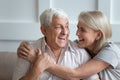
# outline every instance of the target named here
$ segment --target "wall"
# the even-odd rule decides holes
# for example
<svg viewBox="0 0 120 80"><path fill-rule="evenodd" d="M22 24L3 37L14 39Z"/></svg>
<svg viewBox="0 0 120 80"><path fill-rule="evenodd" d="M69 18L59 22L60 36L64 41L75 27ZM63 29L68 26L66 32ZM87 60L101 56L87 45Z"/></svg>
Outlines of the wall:
<svg viewBox="0 0 120 80"><path fill-rule="evenodd" d="M73 40L77 38L75 35L76 30L77 18L78 14L82 11L93 10L100 10L104 12L108 17L110 19L113 30L113 35L112 40L120 46L120 37L117 35L120 34L120 18L119 16L120 12L120 8L118 7L120 2L119 0L70 0L72 1L68 0L0 0L0 51L16 51L18 46L19 45L21 41L26 40L33 41L39 38L40 37L42 37L42 35L39 28L39 15L44 9L49 8L61 8L65 10L68 14L70 19L70 29L71 33L70 35L70 39Z"/></svg>

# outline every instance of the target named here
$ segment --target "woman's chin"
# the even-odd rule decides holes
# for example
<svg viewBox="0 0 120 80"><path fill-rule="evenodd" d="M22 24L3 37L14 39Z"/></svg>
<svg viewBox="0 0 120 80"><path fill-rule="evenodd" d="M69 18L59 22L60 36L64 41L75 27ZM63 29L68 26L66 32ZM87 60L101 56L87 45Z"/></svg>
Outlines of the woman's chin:
<svg viewBox="0 0 120 80"><path fill-rule="evenodd" d="M84 45L80 44L78 44L79 49L80 48L84 48Z"/></svg>

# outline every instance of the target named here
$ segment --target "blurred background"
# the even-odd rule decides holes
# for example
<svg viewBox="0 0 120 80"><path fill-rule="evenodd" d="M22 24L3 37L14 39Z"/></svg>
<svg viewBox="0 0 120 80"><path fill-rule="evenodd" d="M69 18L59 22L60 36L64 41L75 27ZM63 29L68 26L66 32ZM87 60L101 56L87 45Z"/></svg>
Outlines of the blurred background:
<svg viewBox="0 0 120 80"><path fill-rule="evenodd" d="M48 8L60 8L64 9L65 12L68 13L70 21L70 36L70 40L74 40L77 39L76 32L76 30L77 18L80 12L82 11L99 10L105 13L109 19L111 23L113 32L113 35L111 41L113 41L120 46L120 7L119 2L120 4L120 0L0 0L0 51L11 51L16 52L17 48L19 45L21 41L26 40L32 42L43 36L40 31L39 15L40 15L42 11Z"/></svg>

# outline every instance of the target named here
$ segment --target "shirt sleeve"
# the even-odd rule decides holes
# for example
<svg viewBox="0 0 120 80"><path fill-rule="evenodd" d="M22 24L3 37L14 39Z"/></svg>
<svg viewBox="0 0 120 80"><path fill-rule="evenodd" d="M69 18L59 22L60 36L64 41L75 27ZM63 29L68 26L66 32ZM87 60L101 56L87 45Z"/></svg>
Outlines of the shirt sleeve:
<svg viewBox="0 0 120 80"><path fill-rule="evenodd" d="M97 54L94 58L95 59L109 63L114 69L118 64L118 58L116 52L114 50L107 48L104 49Z"/></svg>
<svg viewBox="0 0 120 80"><path fill-rule="evenodd" d="M30 62L27 61L23 59L18 57L15 69L13 75L12 80L18 80L25 75L28 70L30 66Z"/></svg>

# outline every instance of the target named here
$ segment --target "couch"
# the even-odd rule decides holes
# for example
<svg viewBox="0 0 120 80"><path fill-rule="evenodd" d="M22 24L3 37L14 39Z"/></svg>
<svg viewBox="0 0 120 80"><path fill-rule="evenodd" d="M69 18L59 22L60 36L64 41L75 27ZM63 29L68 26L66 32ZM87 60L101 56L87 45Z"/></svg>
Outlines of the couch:
<svg viewBox="0 0 120 80"><path fill-rule="evenodd" d="M16 52L0 52L0 80L12 80L12 77L15 66L17 60L17 56Z"/></svg>

